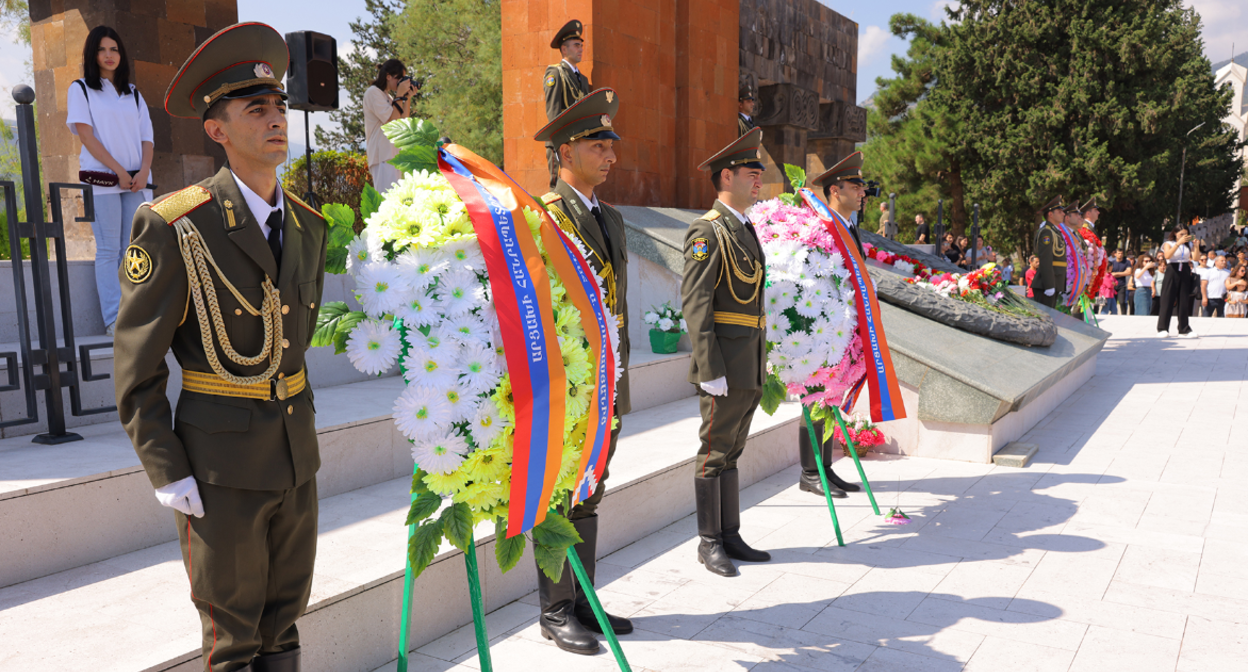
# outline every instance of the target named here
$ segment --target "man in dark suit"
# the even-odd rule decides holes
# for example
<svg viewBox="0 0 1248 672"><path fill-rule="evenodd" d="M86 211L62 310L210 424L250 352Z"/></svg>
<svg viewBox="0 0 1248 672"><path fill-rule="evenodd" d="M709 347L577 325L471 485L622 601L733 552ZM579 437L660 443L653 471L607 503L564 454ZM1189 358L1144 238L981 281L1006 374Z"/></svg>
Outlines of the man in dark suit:
<svg viewBox="0 0 1248 672"><path fill-rule="evenodd" d="M627 293L627 243L623 217L614 207L599 199L593 190L605 181L616 160L613 142L619 139L612 126L620 101L612 89L601 89L581 98L537 133L534 139L555 145L559 155L559 178L553 191L541 198L560 228L582 243L593 271L604 281L607 307L619 322L617 340L623 373L616 386L615 416L629 413L630 401L627 369L629 356ZM592 632L602 632L584 592L578 590L571 569L566 565L560 582L552 582L539 568L540 625L543 635L565 650L590 656L600 648ZM595 576L598 523L597 508L605 493L605 483L621 429L618 424L611 434L608 452L608 469L592 495L573 508L568 516L583 540L576 550L592 583ZM633 627L629 619L607 615L615 634L632 633Z"/></svg>
<svg viewBox="0 0 1248 672"><path fill-rule="evenodd" d="M119 415L162 505L173 507L193 602L201 615L205 671L298 672L300 652L296 622L304 613L310 595L317 536L316 472L320 465L313 400L303 360L316 320L324 279L328 227L319 214L279 187L275 169L287 159L285 94L281 81L289 62L283 37L268 25L248 23L231 26L210 37L184 64L167 92L164 109L173 116L202 119L205 133L224 148L229 164L213 177L138 209L121 273L122 296L115 338L115 378ZM171 347L183 370L182 392L174 414L164 393L169 373L164 357Z"/></svg>
<svg viewBox="0 0 1248 672"><path fill-rule="evenodd" d="M548 121L552 121L579 100L591 92L589 80L578 68L583 56L584 45L583 36L583 26L579 20L570 20L558 31L550 43L550 48L559 50L561 57L561 62L547 66L543 81L543 87ZM555 188L559 175L559 167L556 147L549 140L546 144L551 190Z"/></svg>

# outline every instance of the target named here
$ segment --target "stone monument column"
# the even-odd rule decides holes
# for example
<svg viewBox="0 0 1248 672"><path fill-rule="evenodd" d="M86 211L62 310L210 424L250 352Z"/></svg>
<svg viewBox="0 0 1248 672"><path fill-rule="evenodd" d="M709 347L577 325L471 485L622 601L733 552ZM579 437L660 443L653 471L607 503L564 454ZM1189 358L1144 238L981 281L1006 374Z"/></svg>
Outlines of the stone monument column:
<svg viewBox="0 0 1248 672"><path fill-rule="evenodd" d="M806 160L808 174L817 175L854 151L855 143L866 141L866 110L853 104L839 101L819 105L818 127L807 135ZM870 179L870 157L863 172Z"/></svg>
<svg viewBox="0 0 1248 672"><path fill-rule="evenodd" d="M206 137L198 120L172 118L163 111L163 97L173 76L195 47L220 29L237 22L237 0L30 0L32 64L37 101L41 162L45 182L77 182L80 141L66 126L68 86L82 75L82 50L88 32L98 25L109 25L120 33L130 59L132 79L148 105L154 132L154 155L151 172L156 194L168 193L211 176L225 163L224 152ZM94 243L90 225L66 219L66 242L69 259L94 259Z"/></svg>

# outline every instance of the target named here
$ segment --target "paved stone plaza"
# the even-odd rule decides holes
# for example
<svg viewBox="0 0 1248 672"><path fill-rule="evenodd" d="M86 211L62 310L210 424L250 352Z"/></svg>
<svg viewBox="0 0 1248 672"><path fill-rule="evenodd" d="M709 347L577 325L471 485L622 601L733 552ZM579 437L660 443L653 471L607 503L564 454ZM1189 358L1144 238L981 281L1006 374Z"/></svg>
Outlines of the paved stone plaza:
<svg viewBox="0 0 1248 672"><path fill-rule="evenodd" d="M774 555L770 564L742 565L739 578L717 578L695 563L695 523L691 516L599 561L599 593L611 611L632 617L638 631L621 639L633 670L712 670L797 671L1096 670L1210 672L1248 669L1248 581L1242 569L1248 554L1248 447L1248 320L1193 319L1200 340L1156 339L1153 319L1109 316L1102 324L1114 333L1100 357L1095 378L1021 439L1039 445L1039 453L1025 469L912 458L872 457L866 465L882 508L899 504L914 522L894 528L873 515L863 492L837 503L846 546L838 548L824 501L797 489L797 466L780 473L743 492L743 536ZM617 670L608 649L591 659L560 652L540 637L535 593L488 615L495 670ZM471 625L420 648L411 669L423 672L477 668ZM838 461L838 473L848 478L853 463Z"/></svg>

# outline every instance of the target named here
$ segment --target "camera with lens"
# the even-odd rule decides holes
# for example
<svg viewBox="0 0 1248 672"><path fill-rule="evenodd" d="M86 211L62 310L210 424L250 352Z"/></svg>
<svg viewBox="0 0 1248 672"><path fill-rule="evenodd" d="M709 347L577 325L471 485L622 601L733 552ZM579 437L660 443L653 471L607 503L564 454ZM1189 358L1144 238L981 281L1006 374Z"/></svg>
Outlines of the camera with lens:
<svg viewBox="0 0 1248 672"><path fill-rule="evenodd" d="M868 198L879 197L881 193L880 183L873 180L868 180L864 193L865 197Z"/></svg>

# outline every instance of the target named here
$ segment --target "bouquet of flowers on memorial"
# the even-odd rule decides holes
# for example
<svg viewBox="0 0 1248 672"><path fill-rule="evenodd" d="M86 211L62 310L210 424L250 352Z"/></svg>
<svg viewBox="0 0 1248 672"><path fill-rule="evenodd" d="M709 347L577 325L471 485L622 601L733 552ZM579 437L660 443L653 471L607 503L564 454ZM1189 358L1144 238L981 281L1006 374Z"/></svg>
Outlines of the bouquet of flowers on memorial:
<svg viewBox="0 0 1248 672"><path fill-rule="evenodd" d="M352 209L338 204L322 208L330 225L329 271L353 275L359 312L340 302L322 306L312 346L333 345L362 372L378 376L398 365L407 384L392 406L395 424L410 443L415 465L408 525L418 524L409 540L409 558L417 575L433 560L444 538L463 551L470 547L474 524L493 520L497 529L496 557L505 572L519 561L525 546L525 534L506 535L514 469L521 470L515 453L518 400L504 350L504 332L496 307L498 301L469 209L438 165L437 131L421 120L400 120L383 128L401 151L393 162L405 175L383 195L368 187L360 208L366 227L354 237ZM585 329L599 321L585 317L569 299L569 285L579 279L559 276L550 260L550 248L577 241L553 239L540 211L527 206L513 224L516 237L531 235L545 264L550 304L537 303L536 321L548 317L557 335L557 349L542 367L557 365L561 356L564 383L548 393L563 401L546 403L563 416L545 419L552 428L562 426L562 448L550 503L563 503L571 493L595 490L594 474L582 460L597 383L599 360ZM539 565L554 578L562 568L564 551L579 540L568 520L552 511L531 530ZM618 353L614 349L617 326L610 312L604 310L618 376ZM590 282L599 305L606 305L601 285ZM545 446L525 446L534 452Z"/></svg>
<svg viewBox="0 0 1248 672"><path fill-rule="evenodd" d="M681 310L675 308L668 302L656 307L653 307L643 315L643 321L650 326L651 330L675 334L682 334L687 332L687 326Z"/></svg>
<svg viewBox="0 0 1248 672"><path fill-rule="evenodd" d="M891 266L903 274L919 278L928 278L933 271L920 261L911 257L890 252L864 242L863 247L867 257L887 266Z"/></svg>
<svg viewBox="0 0 1248 672"><path fill-rule="evenodd" d="M949 298L967 302L999 312L1022 317L1035 317L1034 313L1026 304L1025 300L1013 292L996 265L991 263L964 274L946 273L933 273L925 278L907 278L905 282Z"/></svg>
<svg viewBox="0 0 1248 672"><path fill-rule="evenodd" d="M1097 235L1090 228L1084 227L1077 232L1087 243L1086 260L1089 270L1090 278L1085 294L1090 301L1095 301L1108 267L1106 251Z"/></svg>
<svg viewBox="0 0 1248 672"><path fill-rule="evenodd" d="M832 409L843 404L847 393L866 377L864 350L857 329L858 316L847 265L821 220L808 208L791 205L777 198L754 205L749 215L759 237L767 264L767 285L765 289L768 373L761 406L772 414L787 394L797 396L810 409L813 420L829 420L825 426L832 426Z"/></svg>
<svg viewBox="0 0 1248 672"><path fill-rule="evenodd" d="M845 425L851 439L860 457L864 456L872 447L884 444L885 438L878 426L859 414L855 414L847 419ZM849 449L839 425L836 425L833 433L834 439L843 445L846 456L849 456Z"/></svg>

